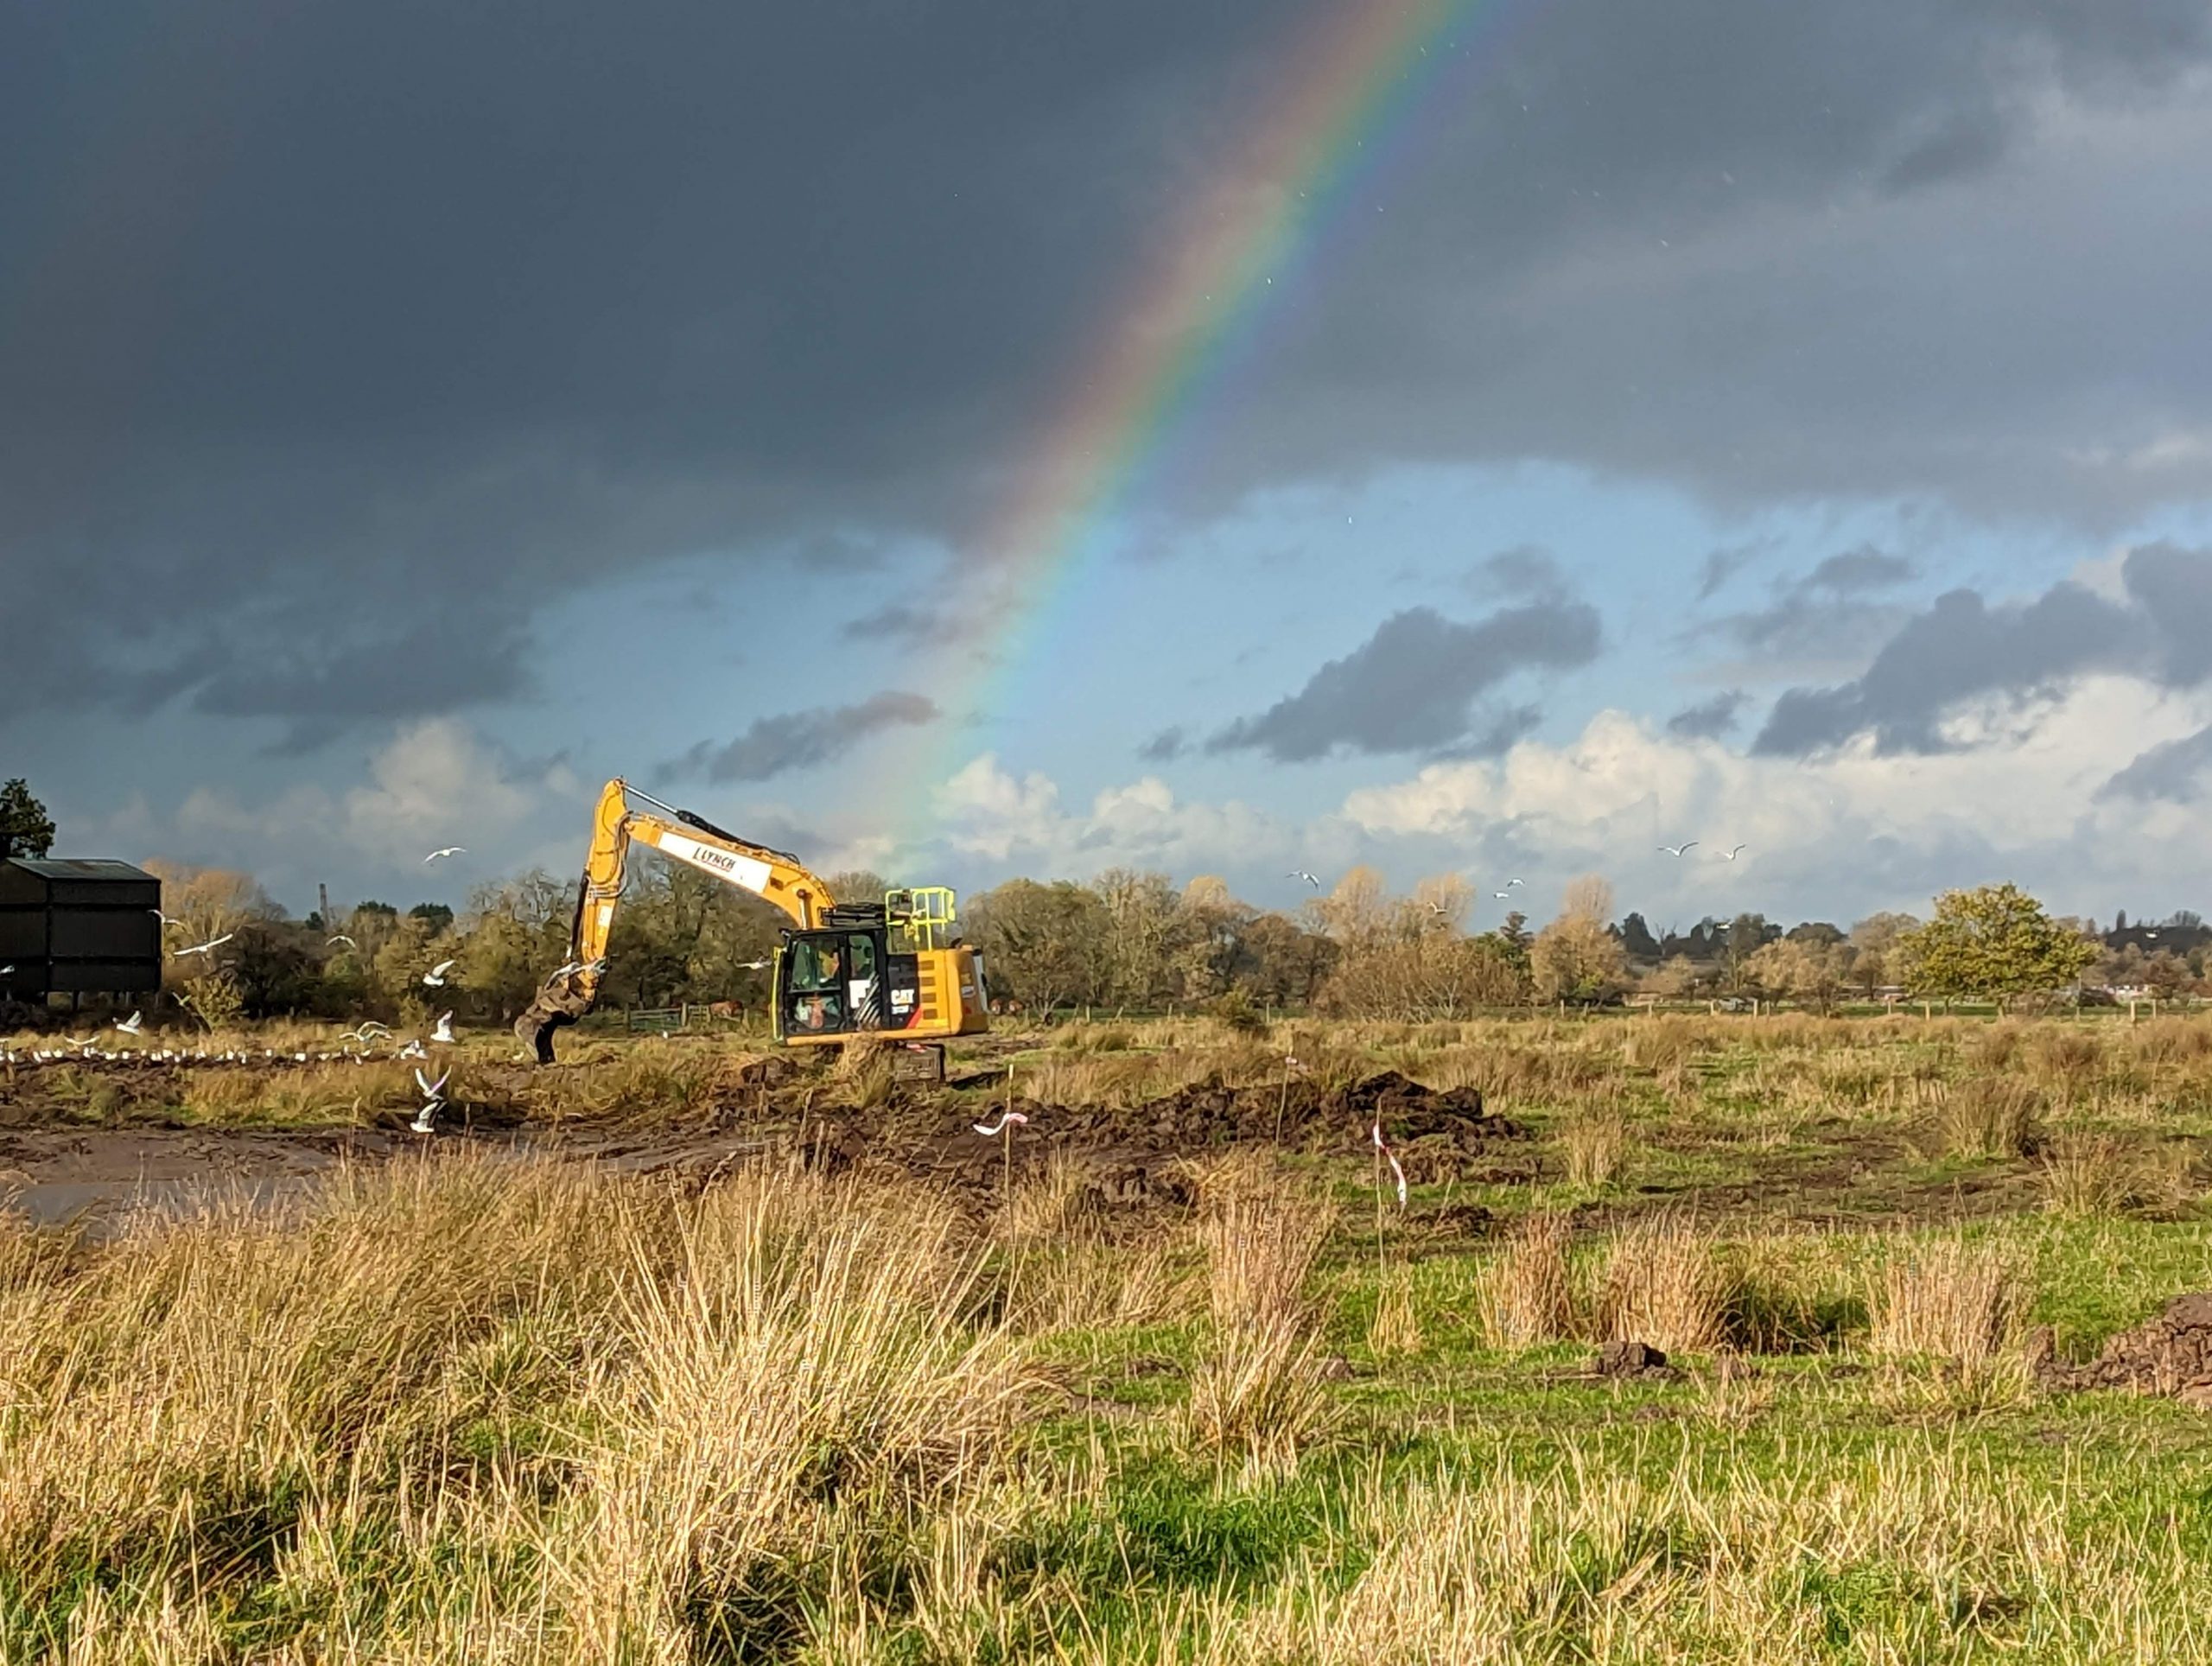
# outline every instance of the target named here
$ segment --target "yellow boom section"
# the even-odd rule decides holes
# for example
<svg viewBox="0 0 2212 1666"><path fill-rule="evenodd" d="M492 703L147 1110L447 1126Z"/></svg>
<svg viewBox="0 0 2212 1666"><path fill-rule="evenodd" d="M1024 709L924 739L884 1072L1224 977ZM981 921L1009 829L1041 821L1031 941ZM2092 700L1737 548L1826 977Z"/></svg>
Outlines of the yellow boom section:
<svg viewBox="0 0 2212 1666"><path fill-rule="evenodd" d="M820 925L836 901L822 880L789 854L754 844L637 791L619 777L607 783L594 812L594 831L566 966L551 978L514 1027L518 1036L534 1049L540 1062L552 1062L551 1033L581 1018L595 1003L605 966L606 954L624 883L629 848L633 839L762 898L785 912L803 931Z"/></svg>

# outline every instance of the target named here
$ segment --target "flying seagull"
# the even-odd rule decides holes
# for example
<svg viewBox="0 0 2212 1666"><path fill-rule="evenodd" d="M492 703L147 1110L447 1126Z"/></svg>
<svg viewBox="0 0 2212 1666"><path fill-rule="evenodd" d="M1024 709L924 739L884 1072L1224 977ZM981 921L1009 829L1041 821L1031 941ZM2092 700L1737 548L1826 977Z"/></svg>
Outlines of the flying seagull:
<svg viewBox="0 0 2212 1666"><path fill-rule="evenodd" d="M448 1010L438 1018L431 1039L435 1042L450 1044L455 1040L450 1027L450 1020L453 1014L451 1010Z"/></svg>
<svg viewBox="0 0 2212 1666"><path fill-rule="evenodd" d="M1493 893L1494 898L1497 900L1509 900L1511 894L1510 890L1501 890Z"/></svg>
<svg viewBox="0 0 2212 1666"><path fill-rule="evenodd" d="M1695 840L1690 840L1679 846L1670 846L1663 845L1656 849L1679 859L1690 849L1695 847L1699 842Z"/></svg>
<svg viewBox="0 0 2212 1666"><path fill-rule="evenodd" d="M410 1127L412 1131L426 1135L435 1132L434 1121L435 1115L442 1107L442 1101L433 1098L421 1107Z"/></svg>
<svg viewBox="0 0 2212 1666"><path fill-rule="evenodd" d="M423 984L428 987L442 987L444 982L444 975L456 961L453 959L448 959L436 964L425 974L423 979Z"/></svg>
<svg viewBox="0 0 2212 1666"><path fill-rule="evenodd" d="M232 939L236 933L226 933L205 943L175 951L179 958L188 955L208 953L219 945Z"/></svg>
<svg viewBox="0 0 2212 1666"><path fill-rule="evenodd" d="M1520 887L1525 886L1525 881L1518 877L1509 878L1507 884L1508 888Z"/></svg>
<svg viewBox="0 0 2212 1666"><path fill-rule="evenodd" d="M0 965L0 976L14 972L16 969L15 964L11 963L5 965Z"/></svg>
<svg viewBox="0 0 2212 1666"><path fill-rule="evenodd" d="M425 864L444 858L461 854L466 854L467 847L454 846L440 848L428 854L423 860Z"/></svg>
<svg viewBox="0 0 2212 1666"><path fill-rule="evenodd" d="M1721 854L1721 860L1733 862L1742 850L1748 848L1747 844L1738 843L1726 852Z"/></svg>
<svg viewBox="0 0 2212 1666"><path fill-rule="evenodd" d="M1447 906L1440 903L1433 901L1427 904L1428 910L1433 915L1440 916L1447 915L1451 912Z"/></svg>
<svg viewBox="0 0 2212 1666"><path fill-rule="evenodd" d="M129 1019L116 1024L115 1028L120 1033L135 1036L141 1034L142 1013L135 1010Z"/></svg>
<svg viewBox="0 0 2212 1666"><path fill-rule="evenodd" d="M172 922L158 907L149 907L147 911L154 915L162 925L165 926Z"/></svg>
<svg viewBox="0 0 2212 1666"><path fill-rule="evenodd" d="M970 1124L976 1134L987 1138L995 1137L1005 1131L1010 1125L1026 1125L1029 1119L1022 1113L1010 1110L1003 1113L995 1123L988 1125L980 1122Z"/></svg>
<svg viewBox="0 0 2212 1666"><path fill-rule="evenodd" d="M442 1075L434 1083L429 1081L422 1069L418 1065L414 1072L415 1078L425 1098L436 1102L442 1096L442 1090L449 1078L450 1071Z"/></svg>
<svg viewBox="0 0 2212 1666"><path fill-rule="evenodd" d="M345 943L350 947L359 948L355 939L348 934L340 933L333 935L327 939L327 944Z"/></svg>
<svg viewBox="0 0 2212 1666"><path fill-rule="evenodd" d="M1303 870L1293 870L1285 876L1301 879L1317 890L1320 888L1321 881L1314 874Z"/></svg>
<svg viewBox="0 0 2212 1666"><path fill-rule="evenodd" d="M772 960L763 959L737 963L741 970L766 970L772 964Z"/></svg>

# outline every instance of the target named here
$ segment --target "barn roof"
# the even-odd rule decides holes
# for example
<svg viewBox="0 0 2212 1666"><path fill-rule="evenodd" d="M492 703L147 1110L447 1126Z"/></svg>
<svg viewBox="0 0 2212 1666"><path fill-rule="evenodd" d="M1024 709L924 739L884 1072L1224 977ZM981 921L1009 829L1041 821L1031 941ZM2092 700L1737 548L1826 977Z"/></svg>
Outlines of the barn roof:
<svg viewBox="0 0 2212 1666"><path fill-rule="evenodd" d="M151 881L154 876L130 864L117 860L6 858L6 863L45 879L58 879Z"/></svg>

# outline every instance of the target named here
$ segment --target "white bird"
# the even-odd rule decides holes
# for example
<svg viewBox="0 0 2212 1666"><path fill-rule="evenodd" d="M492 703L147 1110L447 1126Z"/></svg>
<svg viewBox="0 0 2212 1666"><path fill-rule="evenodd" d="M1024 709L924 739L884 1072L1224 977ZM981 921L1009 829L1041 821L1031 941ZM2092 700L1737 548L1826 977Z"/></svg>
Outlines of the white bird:
<svg viewBox="0 0 2212 1666"><path fill-rule="evenodd" d="M1317 890L1320 887L1321 881L1314 874L1303 870L1292 870L1285 876L1301 879Z"/></svg>
<svg viewBox="0 0 2212 1666"><path fill-rule="evenodd" d="M1524 880L1517 877L1509 878L1507 884L1508 889L1523 887L1525 883Z"/></svg>
<svg viewBox="0 0 2212 1666"><path fill-rule="evenodd" d="M424 1097L428 1099L435 1101L441 1097L442 1089L450 1076L449 1071L439 1078L435 1083L430 1082L419 1066L414 1071L415 1078Z"/></svg>
<svg viewBox="0 0 2212 1666"><path fill-rule="evenodd" d="M1749 847L1745 843L1738 843L1719 855L1721 859L1732 862L1736 860L1742 850Z"/></svg>
<svg viewBox="0 0 2212 1666"><path fill-rule="evenodd" d="M134 1036L141 1034L142 1014L136 1010L128 1020L119 1022L114 1027L118 1032Z"/></svg>
<svg viewBox="0 0 2212 1666"><path fill-rule="evenodd" d="M1682 856L1688 849L1694 848L1699 842L1692 839L1679 846L1670 846L1663 845L1656 849L1677 858Z"/></svg>
<svg viewBox="0 0 2212 1666"><path fill-rule="evenodd" d="M327 940L327 944L345 943L350 947L358 947L355 939L348 934L340 933L330 936Z"/></svg>
<svg viewBox="0 0 2212 1666"><path fill-rule="evenodd" d="M1440 903L1431 901L1427 906L1429 912L1435 916L1446 916L1451 912L1448 907Z"/></svg>
<svg viewBox="0 0 2212 1666"><path fill-rule="evenodd" d="M443 984L445 973L456 963L454 959L448 959L436 964L425 974L423 979L423 985L429 987L440 987Z"/></svg>
<svg viewBox="0 0 2212 1666"><path fill-rule="evenodd" d="M401 1061L426 1059L428 1055L422 1041L418 1039L410 1038L395 1056Z"/></svg>
<svg viewBox="0 0 2212 1666"><path fill-rule="evenodd" d="M226 933L202 944L182 949L175 951L178 957L188 955L208 953L219 945L232 940L236 933Z"/></svg>
<svg viewBox="0 0 2212 1666"><path fill-rule="evenodd" d="M1511 893L1510 890L1502 890L1492 893L1494 899L1500 900L1507 900L1510 898Z"/></svg>
<svg viewBox="0 0 2212 1666"><path fill-rule="evenodd" d="M439 859L449 857L460 854L465 854L467 848L455 846L441 848L428 854L423 860L426 864Z"/></svg>
<svg viewBox="0 0 2212 1666"><path fill-rule="evenodd" d="M995 1123L988 1125L980 1122L970 1124L975 1132L986 1138L996 1137L1012 1125L1026 1125L1029 1119L1022 1113L1010 1110L1003 1113Z"/></svg>
<svg viewBox="0 0 2212 1666"><path fill-rule="evenodd" d="M148 912L153 914L163 926L172 923L168 916L156 907L149 907Z"/></svg>
<svg viewBox="0 0 2212 1666"><path fill-rule="evenodd" d="M15 964L11 963L6 965L0 965L0 976L14 972L16 969Z"/></svg>
<svg viewBox="0 0 2212 1666"><path fill-rule="evenodd" d="M455 1039L450 1027L452 1011L448 1010L438 1018L430 1040L436 1043L451 1044Z"/></svg>
<svg viewBox="0 0 2212 1666"><path fill-rule="evenodd" d="M766 970L773 963L771 960L763 959L746 962L738 963L740 968L745 970Z"/></svg>
<svg viewBox="0 0 2212 1666"><path fill-rule="evenodd" d="M442 1108L442 1102L433 1099L420 1108L416 1117L410 1126L412 1131L427 1135L435 1131L434 1122L436 1112Z"/></svg>

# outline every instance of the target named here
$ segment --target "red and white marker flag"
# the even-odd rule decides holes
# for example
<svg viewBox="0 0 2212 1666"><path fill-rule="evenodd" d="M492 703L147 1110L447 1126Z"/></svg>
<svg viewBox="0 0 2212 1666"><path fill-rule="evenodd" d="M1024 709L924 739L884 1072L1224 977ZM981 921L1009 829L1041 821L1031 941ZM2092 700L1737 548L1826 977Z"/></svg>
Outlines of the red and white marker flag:
<svg viewBox="0 0 2212 1666"><path fill-rule="evenodd" d="M1398 1160L1385 1139L1378 1119L1371 1125L1370 1133L1373 1144L1388 1163L1395 1177L1397 1198L1402 1208L1407 1205L1408 1193L1407 1178Z"/></svg>

